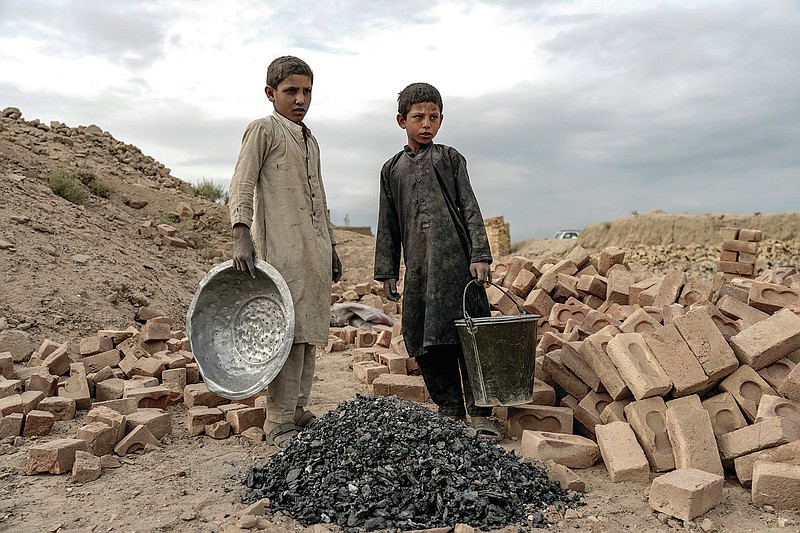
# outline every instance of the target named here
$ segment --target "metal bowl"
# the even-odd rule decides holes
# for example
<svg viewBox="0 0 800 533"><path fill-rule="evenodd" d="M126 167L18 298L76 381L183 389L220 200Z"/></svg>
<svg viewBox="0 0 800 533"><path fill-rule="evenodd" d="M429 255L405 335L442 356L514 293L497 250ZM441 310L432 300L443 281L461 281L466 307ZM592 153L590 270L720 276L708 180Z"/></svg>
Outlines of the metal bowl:
<svg viewBox="0 0 800 533"><path fill-rule="evenodd" d="M286 282L275 268L264 261L256 261L256 279L234 269L230 260L213 267L201 281L188 309L186 323L195 360L209 390L227 399L241 399L255 395L272 381L284 365L292 346L295 322L293 302Z"/></svg>

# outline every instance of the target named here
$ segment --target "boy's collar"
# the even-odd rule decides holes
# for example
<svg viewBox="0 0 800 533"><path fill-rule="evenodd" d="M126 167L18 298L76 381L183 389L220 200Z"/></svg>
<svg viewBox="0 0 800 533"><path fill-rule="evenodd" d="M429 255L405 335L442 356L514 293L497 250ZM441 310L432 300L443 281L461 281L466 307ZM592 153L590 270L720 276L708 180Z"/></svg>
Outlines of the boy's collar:
<svg viewBox="0 0 800 533"><path fill-rule="evenodd" d="M285 125L295 131L295 132L307 135L311 133L310 129L302 122L299 124L289 119L278 112L273 110L272 116L276 118L280 121Z"/></svg>
<svg viewBox="0 0 800 533"><path fill-rule="evenodd" d="M405 145L404 149L406 153L412 156L420 155L426 152L434 143L430 142L431 143L420 145L419 149L416 153L411 149L409 145Z"/></svg>

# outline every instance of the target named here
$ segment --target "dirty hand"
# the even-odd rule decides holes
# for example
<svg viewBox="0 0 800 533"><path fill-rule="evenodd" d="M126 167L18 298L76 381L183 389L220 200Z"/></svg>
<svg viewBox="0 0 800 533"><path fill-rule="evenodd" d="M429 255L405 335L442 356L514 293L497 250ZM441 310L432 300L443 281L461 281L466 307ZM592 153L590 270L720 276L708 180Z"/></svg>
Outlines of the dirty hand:
<svg viewBox="0 0 800 533"><path fill-rule="evenodd" d="M472 262L469 267L471 276L476 279L477 283L480 285L488 285L491 281L491 271L488 262Z"/></svg>
<svg viewBox="0 0 800 533"><path fill-rule="evenodd" d="M249 227L243 224L238 224L233 227L234 236L233 257L232 257L234 269L238 270L246 274L250 274L254 279L256 276L256 270L254 261L255 255L255 251Z"/></svg>
<svg viewBox="0 0 800 533"><path fill-rule="evenodd" d="M335 283L341 279L342 275L342 264L339 257L335 246L332 246L332 281Z"/></svg>
<svg viewBox="0 0 800 533"><path fill-rule="evenodd" d="M388 279L383 281L384 288L384 292L387 299L395 302L400 300L400 295L397 291L397 279Z"/></svg>

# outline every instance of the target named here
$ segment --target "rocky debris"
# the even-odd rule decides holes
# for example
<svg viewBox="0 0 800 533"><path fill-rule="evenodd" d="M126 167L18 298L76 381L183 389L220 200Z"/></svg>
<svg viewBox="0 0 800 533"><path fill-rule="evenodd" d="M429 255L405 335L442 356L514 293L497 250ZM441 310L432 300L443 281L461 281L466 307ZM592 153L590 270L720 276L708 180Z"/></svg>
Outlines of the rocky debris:
<svg viewBox="0 0 800 533"><path fill-rule="evenodd" d="M544 510L551 505L575 506L578 501L549 480L543 470L502 449L495 443L479 437L464 425L433 413L430 409L396 398L359 398L342 403L292 440L286 450L274 456L262 467L254 467L248 472L246 484L249 489L246 504L268 497L272 511L285 511L303 524L330 523L339 525L346 531L385 529L422 529L451 526L460 523L483 529L492 529L511 524L544 525Z"/></svg>

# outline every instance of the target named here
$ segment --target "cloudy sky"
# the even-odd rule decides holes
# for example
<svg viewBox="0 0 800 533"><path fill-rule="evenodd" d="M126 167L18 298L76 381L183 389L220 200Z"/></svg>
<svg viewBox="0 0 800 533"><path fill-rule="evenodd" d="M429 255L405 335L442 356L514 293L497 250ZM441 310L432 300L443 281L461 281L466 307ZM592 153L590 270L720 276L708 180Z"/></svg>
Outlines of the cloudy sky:
<svg viewBox="0 0 800 533"><path fill-rule="evenodd" d="M472 181L485 217L503 215L511 226L512 240L551 236L554 232L659 208L670 213L741 213L797 211L800 194L800 2L795 0L685 1L510 1L504 2L235 0L225 1L0 0L0 107L18 106L26 119L59 120L71 126L95 124L167 165L175 176L190 181L208 178L228 185L246 124L272 112L263 90L266 67L276 55L299 55L315 70L314 99L306 121L319 139L329 203L335 224L375 225L379 168L406 140L395 121L397 93L408 83L427 80L443 92L445 121L436 141L457 147L467 158Z"/></svg>

